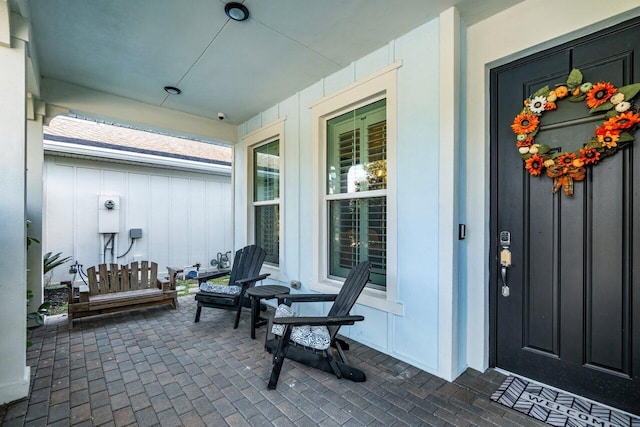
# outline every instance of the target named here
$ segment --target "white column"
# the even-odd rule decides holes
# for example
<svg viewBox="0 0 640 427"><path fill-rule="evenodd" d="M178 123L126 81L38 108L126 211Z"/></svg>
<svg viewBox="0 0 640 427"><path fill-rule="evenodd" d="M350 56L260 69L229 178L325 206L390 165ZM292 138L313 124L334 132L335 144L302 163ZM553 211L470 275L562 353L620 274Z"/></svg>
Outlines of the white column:
<svg viewBox="0 0 640 427"><path fill-rule="evenodd" d="M443 378L450 381L459 375L462 368L458 366L458 338L460 333L458 318L458 244L457 240L458 214L458 165L459 127L460 43L460 27L458 10L454 6L440 14L440 56L439 60L440 68L439 77L440 81L439 166L439 198L438 274L439 285L438 290L439 308L438 371Z"/></svg>
<svg viewBox="0 0 640 427"><path fill-rule="evenodd" d="M37 238L42 244L33 244L27 252L27 288L34 293L28 307L29 311L35 311L43 301L43 260L42 255L45 244L43 237L43 168L44 162L42 114L38 114L38 105L44 111L44 104L28 100L29 103L34 104L36 110L33 115L29 114L27 122L27 145L26 204L26 215L31 224L27 231L28 236ZM32 112L35 108L28 108Z"/></svg>
<svg viewBox="0 0 640 427"><path fill-rule="evenodd" d="M0 404L12 401L27 396L29 388L29 369L26 364L26 260L25 169L26 126L25 97L26 90L25 67L26 57L24 44L20 40L11 39L11 47L7 47L6 40L0 40L0 123L0 145L2 152L0 159L0 168L2 175L0 183L0 262L2 277L0 281L0 323L2 330L0 337ZM8 10L5 0L0 0L0 35L8 33Z"/></svg>

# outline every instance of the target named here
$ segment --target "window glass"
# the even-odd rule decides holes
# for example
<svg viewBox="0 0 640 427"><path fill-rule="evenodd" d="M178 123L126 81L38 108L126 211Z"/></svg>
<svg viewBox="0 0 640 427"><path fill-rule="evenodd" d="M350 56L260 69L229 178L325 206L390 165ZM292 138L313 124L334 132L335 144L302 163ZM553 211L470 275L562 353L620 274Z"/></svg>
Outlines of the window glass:
<svg viewBox="0 0 640 427"><path fill-rule="evenodd" d="M261 146L254 149L254 201L262 201L279 199L279 180L280 170L279 141L276 140L267 144Z"/></svg>
<svg viewBox="0 0 640 427"><path fill-rule="evenodd" d="M330 236L329 267L329 275L337 277L346 277L353 266L363 260L369 260L371 264L370 282L378 287L384 288L386 284L386 197L378 197L374 198L367 198L329 201Z"/></svg>
<svg viewBox="0 0 640 427"><path fill-rule="evenodd" d="M280 152L279 139L257 147L253 151L253 170L254 184L253 188L254 210L254 223L255 243L264 249L267 255L265 261L271 264L279 265L279 235L280 223L279 219L280 167Z"/></svg>
<svg viewBox="0 0 640 427"><path fill-rule="evenodd" d="M327 121L327 194L337 194L386 189L386 100L383 99L367 106L352 111Z"/></svg>
<svg viewBox="0 0 640 427"><path fill-rule="evenodd" d="M256 244L264 249L266 253L265 262L278 265L279 261L279 204L272 204L274 205L255 206L255 240Z"/></svg>
<svg viewBox="0 0 640 427"><path fill-rule="evenodd" d="M371 264L370 287L385 289L386 285L387 202L386 198L387 172L386 99L384 99L334 118L327 122L327 144L326 193L328 216L328 270L330 277L345 278L350 270L360 261L369 260ZM377 191L374 195L369 192Z"/></svg>

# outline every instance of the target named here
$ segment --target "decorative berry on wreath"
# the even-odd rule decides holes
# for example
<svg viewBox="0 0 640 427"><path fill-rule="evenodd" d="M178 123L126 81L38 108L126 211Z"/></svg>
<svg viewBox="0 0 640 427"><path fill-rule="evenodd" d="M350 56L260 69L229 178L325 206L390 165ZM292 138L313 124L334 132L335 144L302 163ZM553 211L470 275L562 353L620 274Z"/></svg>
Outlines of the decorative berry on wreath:
<svg viewBox="0 0 640 427"><path fill-rule="evenodd" d="M525 163L526 170L533 176L539 176L544 172L554 180L553 194L562 187L566 195L573 195L573 183L584 179L587 167L595 165L603 159L614 154L634 141L634 132L640 120L637 108L633 105L633 100L640 90L640 83L617 88L609 82L583 83L583 74L577 69L573 69L569 75L566 83L551 89L547 86L541 88L524 101L524 108L515 118L511 127L516 136L518 149ZM584 102L590 109L589 113L605 112L605 121L596 129L593 137L584 144L583 148L572 152L555 152L548 145L534 142L541 123L540 119L545 112L557 110L559 101L565 99L572 102Z"/></svg>

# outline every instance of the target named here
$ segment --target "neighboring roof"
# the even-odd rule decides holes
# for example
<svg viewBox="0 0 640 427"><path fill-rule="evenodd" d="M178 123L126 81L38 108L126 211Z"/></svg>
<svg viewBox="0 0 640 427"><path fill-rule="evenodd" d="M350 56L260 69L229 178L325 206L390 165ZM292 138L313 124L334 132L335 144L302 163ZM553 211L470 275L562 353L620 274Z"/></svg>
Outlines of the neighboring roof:
<svg viewBox="0 0 640 427"><path fill-rule="evenodd" d="M156 156L159 156L220 165L231 165L232 151L230 147L218 144L138 130L124 127L63 116L53 118L49 126L44 126L44 140L52 141L106 149L104 157L109 157L107 153L111 150L118 150Z"/></svg>

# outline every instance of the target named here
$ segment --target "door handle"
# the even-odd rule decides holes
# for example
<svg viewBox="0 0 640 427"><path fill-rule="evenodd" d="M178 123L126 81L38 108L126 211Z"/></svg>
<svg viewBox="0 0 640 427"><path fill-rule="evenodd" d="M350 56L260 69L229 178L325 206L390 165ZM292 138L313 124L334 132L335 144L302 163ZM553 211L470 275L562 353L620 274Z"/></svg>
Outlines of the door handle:
<svg viewBox="0 0 640 427"><path fill-rule="evenodd" d="M511 243L511 233L505 230L500 232L499 238L502 249L499 256L501 268L502 288L501 292L503 297L509 297L510 291L507 281L507 275L508 269L511 265L511 253L510 249Z"/></svg>
<svg viewBox="0 0 640 427"><path fill-rule="evenodd" d="M503 297L509 297L510 293L510 290L507 281L507 276L508 268L507 266L503 266L501 267L502 287L502 292L501 292Z"/></svg>

